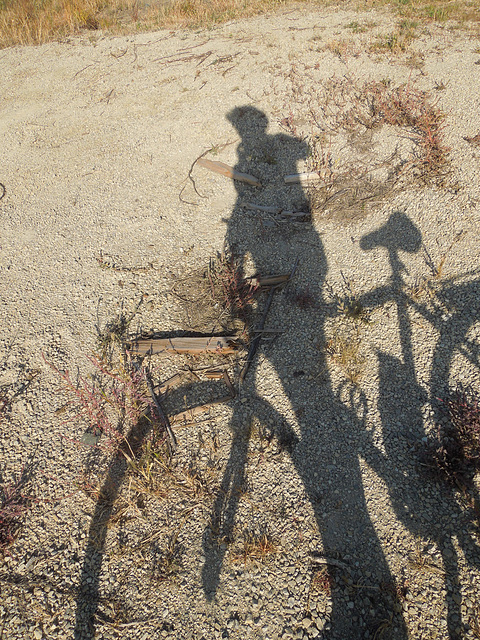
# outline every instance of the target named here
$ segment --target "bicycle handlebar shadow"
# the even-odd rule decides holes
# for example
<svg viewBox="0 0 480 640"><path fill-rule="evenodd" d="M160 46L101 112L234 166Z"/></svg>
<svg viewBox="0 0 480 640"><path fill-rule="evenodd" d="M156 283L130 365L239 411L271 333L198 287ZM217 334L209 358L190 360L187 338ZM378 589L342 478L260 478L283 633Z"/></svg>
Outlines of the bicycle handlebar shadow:
<svg viewBox="0 0 480 640"><path fill-rule="evenodd" d="M241 393L249 399L247 412L240 398L234 403L231 424L233 435L230 455L211 515L212 526L206 528L203 541L205 561L202 570L203 589L208 600L215 598L220 585L225 562L228 543L234 535L239 502L239 490L245 479L248 454L248 424L254 418L264 421L266 413L285 432L285 415L280 405L286 403L291 409L287 431L291 441L296 443L291 452L291 459L313 509L325 553L331 557L341 558L351 566L352 574L339 577L333 589L329 638L362 638L369 633L373 636L392 613L392 625L383 638L406 639L407 635L400 607L396 606L391 591L395 581L388 567L379 538L370 517L364 493L360 460L361 451L372 445L362 417L340 400L326 372L322 384L305 376L291 377L294 369L328 372L323 349L313 348L313 341L324 346L324 323L330 306L322 297L328 266L322 240L312 225L296 230L275 227L266 229L258 215L245 211L242 205L246 201L292 209L307 209L308 201L300 186L284 186L282 175L297 173L297 162L307 156L308 148L305 142L284 134L270 135L266 132L268 121L264 113L252 107L239 107L229 113L227 117L241 135L236 170L257 175L264 186L261 191L237 182L238 198L228 223L226 246L260 273L288 272L299 257L299 267L295 276L295 286L314 288L317 304L314 310L300 310L279 293L274 300L270 318L282 317L283 336L263 353L281 383L278 404L262 398L255 380L261 373L258 356L251 366ZM364 589L349 588L341 578L363 584ZM273 494L282 490L278 487L272 487Z"/></svg>

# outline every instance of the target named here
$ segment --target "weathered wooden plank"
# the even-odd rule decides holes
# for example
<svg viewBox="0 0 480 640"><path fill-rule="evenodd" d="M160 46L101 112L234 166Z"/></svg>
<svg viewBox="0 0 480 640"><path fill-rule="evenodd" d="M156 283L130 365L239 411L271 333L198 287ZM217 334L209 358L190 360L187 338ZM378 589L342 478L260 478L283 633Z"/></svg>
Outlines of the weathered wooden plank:
<svg viewBox="0 0 480 640"><path fill-rule="evenodd" d="M277 286L286 283L290 278L290 274L278 274L280 275L262 276L257 276L256 280L259 287L266 287Z"/></svg>
<svg viewBox="0 0 480 640"><path fill-rule="evenodd" d="M256 177L237 171L230 166L222 162L209 160L205 158L199 158L196 163L197 164L205 168L235 180L247 183L257 187L261 186L260 182Z"/></svg>
<svg viewBox="0 0 480 640"><path fill-rule="evenodd" d="M132 344L129 350L132 354L141 355L141 356L158 354L168 352L197 354L204 353L233 354L238 346L233 337L219 336L211 336L209 337L187 337L165 338L141 339Z"/></svg>
<svg viewBox="0 0 480 640"><path fill-rule="evenodd" d="M285 176L284 180L286 184L293 184L298 183L303 184L312 182L317 183L322 183L326 186L327 183L321 178L317 172L303 172L305 173L292 174Z"/></svg>

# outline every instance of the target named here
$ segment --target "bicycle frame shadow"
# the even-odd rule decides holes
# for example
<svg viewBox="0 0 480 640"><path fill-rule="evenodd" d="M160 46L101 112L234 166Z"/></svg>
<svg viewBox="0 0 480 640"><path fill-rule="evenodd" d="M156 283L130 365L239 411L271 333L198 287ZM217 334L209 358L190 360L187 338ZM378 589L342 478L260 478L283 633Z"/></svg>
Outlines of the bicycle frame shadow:
<svg viewBox="0 0 480 640"><path fill-rule="evenodd" d="M367 453L366 460L387 484L392 506L399 521L415 536L424 541L434 542L442 558L446 596L448 634L451 640L463 637L461 606L462 601L457 549L454 543L454 537L470 565L480 568L480 548L468 530L469 522L453 490L439 485L433 478L428 479L425 470L420 464L426 436L422 409L427 406L438 414L438 397L445 397L451 385L450 374L455 353L465 345L468 331L477 318L475 310L468 307L472 299L480 299L480 280L440 288L437 295L441 304L435 314L407 297L402 273L404 268L399 256L399 251L419 250L421 242L419 233L404 213L395 212L384 226L362 239L360 245L364 251L387 250L391 271L391 284L368 293L359 300L366 306L383 304L389 300L396 302L401 353L401 359L384 352L378 351L379 393L378 408L380 416L385 455ZM418 383L415 365L409 306L437 329L439 335L432 357L427 387ZM478 347L468 360L479 370ZM455 310L450 318L445 318L445 306Z"/></svg>

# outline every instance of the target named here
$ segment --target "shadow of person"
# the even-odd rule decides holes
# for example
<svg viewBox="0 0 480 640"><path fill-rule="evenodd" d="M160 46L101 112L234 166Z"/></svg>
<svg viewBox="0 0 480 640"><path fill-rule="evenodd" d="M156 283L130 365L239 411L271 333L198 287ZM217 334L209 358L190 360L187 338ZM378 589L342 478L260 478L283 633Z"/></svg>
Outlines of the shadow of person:
<svg viewBox="0 0 480 640"><path fill-rule="evenodd" d="M464 630L461 624L461 594L457 553L454 543L455 536L469 563L480 566L479 550L468 530L468 519L452 493L432 481L428 482L419 464L418 454L424 446L425 430L422 408L427 403L435 407L437 395L442 395L448 388L448 379L454 353L465 340L466 333L475 319L465 306L465 301L474 299L473 294L479 290L478 282L447 287L448 293L440 291L439 296L448 300L456 311L448 321L417 304L414 308L438 330L438 338L433 354L427 392L417 381L409 308L410 301L404 292L405 286L402 274L405 270L399 256L399 252L417 252L422 244L420 232L405 214L396 211L381 228L361 239L360 246L365 252L386 248L391 268L391 281L389 286L372 292L361 301L366 304L391 300L396 301L401 358L382 351L378 352L379 391L378 408L380 415L385 456L371 449L366 454L366 460L386 483L393 508L398 519L412 534L424 542L434 542L442 558L444 587L446 591L447 623L449 636L452 640L463 637ZM478 358L472 357L478 367Z"/></svg>
<svg viewBox="0 0 480 640"><path fill-rule="evenodd" d="M234 404L230 427L233 433L230 454L211 514L210 526L204 531L202 579L206 598L211 601L219 590L227 546L233 539L242 486L245 482L249 442L249 429L253 419L273 422L291 444L291 459L312 506L322 541L324 554L348 563L349 573L340 577L338 567L329 567L338 577L332 592L329 638L348 638L352 640L373 636L388 618L392 622L382 637L400 640L407 637L403 619L391 593L395 584L369 514L364 493L359 455L371 443L361 413L362 407L346 405L338 398L329 377L323 349L314 348L315 342L324 345L324 324L329 306L322 296L328 265L321 238L312 225L304 225L299 228L275 226L267 227L259 214L247 211L243 205L248 202L288 209L306 210L309 202L299 185L285 185L282 176L298 172L297 162L307 157L308 149L305 142L284 134L268 135L266 115L253 107L238 107L228 114L228 118L241 135L236 170L257 175L264 186L261 190L236 182L238 198L228 223L226 247L252 269L262 273L288 273L298 257L299 264L295 277L295 287L308 288L317 301L313 309L299 309L287 295L275 294L270 317L281 318L283 337L264 350L252 364L242 389L242 396ZM265 388L264 367L273 372L274 388ZM321 383L311 375L292 375L323 372ZM282 492L282 486L268 489L273 494Z"/></svg>

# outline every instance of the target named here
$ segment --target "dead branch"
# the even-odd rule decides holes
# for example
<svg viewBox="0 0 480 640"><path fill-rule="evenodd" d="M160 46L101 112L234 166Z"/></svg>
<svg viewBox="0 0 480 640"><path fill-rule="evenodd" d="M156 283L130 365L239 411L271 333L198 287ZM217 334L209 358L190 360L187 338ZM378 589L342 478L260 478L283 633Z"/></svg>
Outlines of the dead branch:
<svg viewBox="0 0 480 640"><path fill-rule="evenodd" d="M186 47L172 54L161 56L152 60L152 62L156 62L164 59L173 57L175 55L179 55L186 54L193 49L204 46L206 44L212 39L208 37L208 39L200 43L193 45L189 47ZM151 43L147 43L145 44L149 44Z"/></svg>
<svg viewBox="0 0 480 640"><path fill-rule="evenodd" d="M284 284L290 279L291 275L289 274L277 274L279 275L263 276L255 276L254 278L258 286L264 288L268 287L277 286Z"/></svg>
<svg viewBox="0 0 480 640"><path fill-rule="evenodd" d="M84 71L88 68L92 66L94 66L95 63L90 63L92 64L87 65L75 73L73 77L74 78L78 75Z"/></svg>
<svg viewBox="0 0 480 640"><path fill-rule="evenodd" d="M281 208L277 207L269 206L257 205L253 203L244 203L243 207L244 206L248 209L263 212L270 214L274 216L276 221L280 220L282 221L286 221L290 220L295 221L302 221L311 217L310 212L285 210Z"/></svg>
<svg viewBox="0 0 480 640"><path fill-rule="evenodd" d="M195 192L198 196L202 198L207 198L204 196L198 192L195 181L192 175L193 168L198 161L213 150L213 148L209 148L196 158L191 165L185 181L190 180L193 186ZM197 203L190 202L183 199L182 195L186 187L186 183L182 188L179 194L179 200L183 203L192 205L197 206ZM217 152L218 151L222 150L228 146L235 143L237 140L228 142L216 148Z"/></svg>
<svg viewBox="0 0 480 640"><path fill-rule="evenodd" d="M323 564L335 566L344 570L350 573L350 568L346 564L341 561L331 558L327 558L327 557L310 554L309 558L313 563L318 564Z"/></svg>
<svg viewBox="0 0 480 640"><path fill-rule="evenodd" d="M121 58L122 57L126 54L128 50L128 45L123 51L117 54L112 51L110 53L111 56L117 59Z"/></svg>

